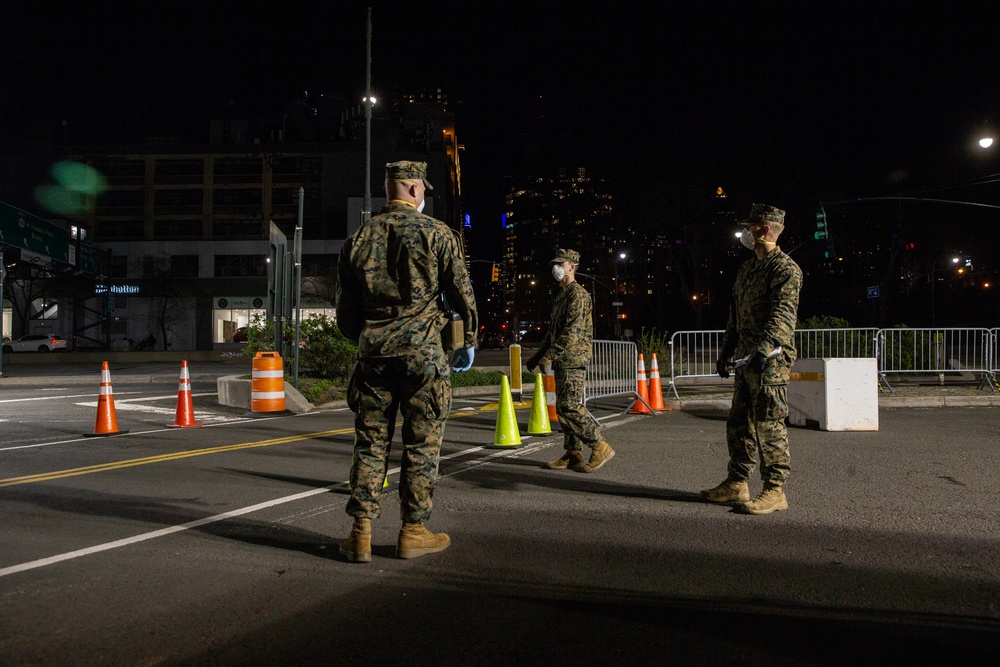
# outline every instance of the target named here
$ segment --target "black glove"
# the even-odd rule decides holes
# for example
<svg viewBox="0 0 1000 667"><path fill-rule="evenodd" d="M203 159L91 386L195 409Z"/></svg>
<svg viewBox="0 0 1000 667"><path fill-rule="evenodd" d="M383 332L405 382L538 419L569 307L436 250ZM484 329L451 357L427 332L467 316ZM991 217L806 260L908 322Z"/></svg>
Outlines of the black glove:
<svg viewBox="0 0 1000 667"><path fill-rule="evenodd" d="M753 354L747 364L751 370L757 373L761 373L765 366L767 359L766 355L756 350Z"/></svg>
<svg viewBox="0 0 1000 667"><path fill-rule="evenodd" d="M541 356L536 353L536 354L531 357L525 362L525 366L529 371L538 366Z"/></svg>
<svg viewBox="0 0 1000 667"><path fill-rule="evenodd" d="M721 378L725 379L730 377L728 366L728 360L723 358L719 358L716 362L716 369L718 374Z"/></svg>

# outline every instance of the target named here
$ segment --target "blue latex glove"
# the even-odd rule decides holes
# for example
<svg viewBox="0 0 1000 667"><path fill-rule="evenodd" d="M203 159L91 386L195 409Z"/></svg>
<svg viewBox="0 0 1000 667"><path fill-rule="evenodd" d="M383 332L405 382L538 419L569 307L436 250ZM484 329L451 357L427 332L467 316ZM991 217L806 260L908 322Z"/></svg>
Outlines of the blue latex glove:
<svg viewBox="0 0 1000 667"><path fill-rule="evenodd" d="M452 370L456 372L461 372L468 371L473 364L475 349L473 346L468 348L462 348L455 351L452 361Z"/></svg>

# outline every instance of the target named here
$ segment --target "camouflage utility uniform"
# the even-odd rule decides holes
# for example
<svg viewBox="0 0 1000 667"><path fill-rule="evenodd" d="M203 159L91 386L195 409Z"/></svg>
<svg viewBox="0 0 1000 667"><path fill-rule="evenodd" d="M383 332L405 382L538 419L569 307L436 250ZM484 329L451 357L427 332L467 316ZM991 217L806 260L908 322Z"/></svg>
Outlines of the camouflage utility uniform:
<svg viewBox="0 0 1000 667"><path fill-rule="evenodd" d="M548 331L533 358L547 357L552 361L556 384L556 411L564 436L564 448L568 451L581 451L584 445L593 447L604 441L599 424L583 404L584 386L587 368L592 352L592 305L590 296L580 284L574 281L562 287L554 302Z"/></svg>
<svg viewBox="0 0 1000 667"><path fill-rule="evenodd" d="M781 487L788 477L790 459L785 421L788 414L787 392L790 370L796 358L794 335L802 274L797 264L776 246L763 260L753 258L742 264L735 281L727 325L722 344L722 358L741 358L756 352L766 355L779 346L783 349L780 355L767 361L762 372L758 373L745 364L735 372L733 399L727 423L727 439L730 458L728 466L729 479L746 480L755 468L758 449L761 463L761 476L765 485Z"/></svg>
<svg viewBox="0 0 1000 667"><path fill-rule="evenodd" d="M345 511L355 518L377 518L380 514L379 502L397 411L402 411L404 448L400 486L401 515L405 523L425 522L430 515L445 422L451 406L450 359L442 347L441 333L447 320L440 298L442 292L464 321L466 347L474 347L478 323L474 294L456 235L444 223L422 214L406 202L391 202L347 239L339 259L338 325L347 337L358 342L359 355L348 389L348 404L355 413L356 441L350 479L352 492Z"/></svg>

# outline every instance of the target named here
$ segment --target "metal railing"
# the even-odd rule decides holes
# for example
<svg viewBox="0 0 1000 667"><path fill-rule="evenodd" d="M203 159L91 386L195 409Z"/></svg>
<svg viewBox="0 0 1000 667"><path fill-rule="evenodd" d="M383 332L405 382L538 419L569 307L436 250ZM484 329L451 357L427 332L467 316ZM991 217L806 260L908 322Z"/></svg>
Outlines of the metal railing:
<svg viewBox="0 0 1000 667"><path fill-rule="evenodd" d="M990 351L990 373L989 380L994 390L1000 391L1000 385L997 381L997 375L1000 374L1000 328L995 328L990 330L991 335L991 339L989 347Z"/></svg>
<svg viewBox="0 0 1000 667"><path fill-rule="evenodd" d="M679 400L679 395L676 388L676 380L682 377L686 378L709 377L716 376L716 364L724 330L710 330L708 331L678 331L673 334L670 341L670 374L669 387L675 398Z"/></svg>
<svg viewBox="0 0 1000 667"><path fill-rule="evenodd" d="M649 407L647 401L640 396L638 389L638 350L635 342L623 341L594 340L592 344L592 355L586 375L583 403L599 398L623 395L631 395Z"/></svg>
<svg viewBox="0 0 1000 667"><path fill-rule="evenodd" d="M863 328L861 329L803 329L795 331L795 340L798 358L855 358L878 357L876 348L879 330L875 328Z"/></svg>
<svg viewBox="0 0 1000 667"><path fill-rule="evenodd" d="M993 391L1000 391L997 381L1000 329L945 328L935 329L890 329L860 328L856 329L801 329L794 333L799 358L844 358L873 357L878 360L879 378L892 391L885 375L901 373L919 374L966 373L980 378L980 387L987 383ZM724 330L676 331L670 339L669 387L678 400L677 381L682 378L688 379L717 377L715 365L721 346Z"/></svg>
<svg viewBox="0 0 1000 667"><path fill-rule="evenodd" d="M943 383L944 374L957 372L969 374L972 380L979 374L980 386L988 383L995 392L993 355L996 343L996 331L983 328L899 328L879 330L878 335L878 364L880 380L892 389L887 378L887 374L937 374Z"/></svg>

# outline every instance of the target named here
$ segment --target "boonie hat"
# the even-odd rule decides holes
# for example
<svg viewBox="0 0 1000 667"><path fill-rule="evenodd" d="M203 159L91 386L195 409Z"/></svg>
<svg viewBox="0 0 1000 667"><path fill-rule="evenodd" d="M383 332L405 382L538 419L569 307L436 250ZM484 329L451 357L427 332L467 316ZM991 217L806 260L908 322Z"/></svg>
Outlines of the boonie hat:
<svg viewBox="0 0 1000 667"><path fill-rule="evenodd" d="M432 185L427 181L427 166L426 162L409 161L399 161L386 164L386 180L397 181L420 180L428 191L433 189Z"/></svg>
<svg viewBox="0 0 1000 667"><path fill-rule="evenodd" d="M551 260L549 264L560 264L566 261L568 261L574 264L579 264L580 260L580 256L579 252L569 249L558 249L557 252L556 257Z"/></svg>
<svg viewBox="0 0 1000 667"><path fill-rule="evenodd" d="M739 222L739 226L750 226L757 223L763 223L781 229L784 227L784 221L785 211L769 205L759 204L754 203L752 206L749 217Z"/></svg>

